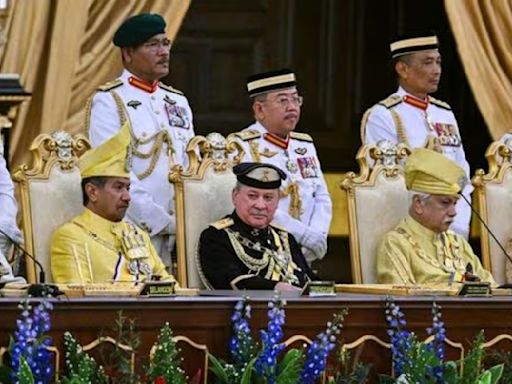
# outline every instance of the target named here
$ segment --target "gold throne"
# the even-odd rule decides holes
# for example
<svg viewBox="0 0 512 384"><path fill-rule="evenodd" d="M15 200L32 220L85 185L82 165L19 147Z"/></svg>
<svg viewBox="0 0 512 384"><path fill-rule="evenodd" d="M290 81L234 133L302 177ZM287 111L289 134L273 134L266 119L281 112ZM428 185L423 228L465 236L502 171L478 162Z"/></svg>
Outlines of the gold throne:
<svg viewBox="0 0 512 384"><path fill-rule="evenodd" d="M36 137L31 146L32 162L31 166L24 164L16 168L13 173L13 179L16 184L22 218L22 227L26 251L41 263L46 273L47 282L51 280L50 267L50 246L51 236L54 230L81 212L83 208L82 201L80 172L78 166L78 158L91 147L88 141L82 134L74 137L63 131L58 131L51 134L42 134ZM36 263L26 256L27 278L29 282L34 283L38 281L36 270Z"/></svg>
<svg viewBox="0 0 512 384"><path fill-rule="evenodd" d="M512 222L509 209L512 205L512 143L494 142L488 148L485 156L488 163L488 173L481 169L477 170L472 180L475 189L474 193L476 197L478 211L481 217L502 246L506 247L512 237ZM482 262L484 268L490 271L498 284L508 283L506 270L512 268L512 263L507 263L507 259L501 248L481 221L480 223Z"/></svg>
<svg viewBox="0 0 512 384"><path fill-rule="evenodd" d="M408 212L408 195L405 185L403 167L403 162L411 151L403 144L395 145L388 141L381 141L375 145L366 145L360 148L356 156L360 169L359 175L349 171L341 183L341 187L347 191L347 201L349 224L349 238L351 258L352 280L353 284L369 284L376 283L375 264L377 249L380 240L385 233L393 229Z"/></svg>
<svg viewBox="0 0 512 384"><path fill-rule="evenodd" d="M182 287L199 288L205 288L205 280L202 275L197 253L198 242L201 233L209 224L218 220L232 212L234 208L231 199L231 193L236 183L236 178L231 170L233 165L238 164L244 153L242 147L233 139L227 139L218 133L210 133L207 137L197 136L190 140L186 151L188 156L189 164L187 171L178 165L173 168L169 176L170 181L174 184L175 191L176 223L177 279Z"/></svg>

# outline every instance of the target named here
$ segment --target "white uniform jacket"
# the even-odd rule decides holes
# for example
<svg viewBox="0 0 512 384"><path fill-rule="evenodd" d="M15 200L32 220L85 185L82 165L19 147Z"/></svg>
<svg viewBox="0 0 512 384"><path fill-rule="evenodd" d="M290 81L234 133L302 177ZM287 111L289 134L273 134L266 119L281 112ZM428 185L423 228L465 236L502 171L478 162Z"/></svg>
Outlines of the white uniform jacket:
<svg viewBox="0 0 512 384"><path fill-rule="evenodd" d="M393 143L405 143L411 148L425 147L430 137L437 137L445 155L463 168L468 181L463 191L464 196L471 202L471 193L473 188L470 182L470 169L465 154L457 122L450 106L446 103L429 96L426 103L407 93L403 88L399 87L396 93L376 104L365 113L361 125L361 137L364 144L376 143L382 140L388 140ZM469 225L471 217L471 207L461 198L457 204L457 215L451 228L467 239L469 234Z"/></svg>
<svg viewBox="0 0 512 384"><path fill-rule="evenodd" d="M188 142L194 135L192 113L186 97L179 91L160 83L153 89L143 89L137 85L137 79L125 69L118 79L101 87L92 97L86 112L86 126L92 146L96 147L117 133L126 118L130 123L132 132L132 150L131 203L126 215L128 219L149 232L152 238L161 233L174 235L175 231L175 223L173 198L174 194L172 186L168 180L169 171L174 164L180 164L187 167L187 160L185 150Z"/></svg>

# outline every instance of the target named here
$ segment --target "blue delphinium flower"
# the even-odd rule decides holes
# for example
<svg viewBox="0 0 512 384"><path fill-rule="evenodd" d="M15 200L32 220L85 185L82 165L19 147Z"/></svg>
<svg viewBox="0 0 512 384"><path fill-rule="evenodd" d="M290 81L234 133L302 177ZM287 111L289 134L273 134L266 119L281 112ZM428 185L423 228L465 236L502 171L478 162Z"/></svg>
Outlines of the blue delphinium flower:
<svg viewBox="0 0 512 384"><path fill-rule="evenodd" d="M50 382L53 374L51 353L45 348L52 344L52 339L44 334L49 331L51 326L49 313L53 308L52 304L46 300L42 300L37 306L32 307L26 299L19 305L22 311L20 319L17 320L17 328L11 348L11 378L14 384L19 382L20 362L21 357L24 357L30 368L36 384L45 384Z"/></svg>
<svg viewBox="0 0 512 384"><path fill-rule="evenodd" d="M243 372L244 369L248 363L256 354L256 347L250 333L249 321L251 314L251 308L248 301L248 297L244 297L244 299L238 302L235 307L235 310L231 318L233 332L229 342L229 349L233 363L236 369Z"/></svg>
<svg viewBox="0 0 512 384"><path fill-rule="evenodd" d="M404 314L401 311L400 307L393 302L388 300L386 303L386 309L385 314L386 320L389 326L387 332L391 340L391 347L394 373L397 378L403 373L405 365L407 362L407 356L410 349L412 340L414 335L405 329L406 323Z"/></svg>
<svg viewBox="0 0 512 384"><path fill-rule="evenodd" d="M285 321L285 310L284 312L285 301L278 297L274 297L269 303L267 330L261 330L260 333L262 345L262 350L255 363L254 367L257 374L261 377L265 379L267 384L276 384L277 368L277 357L284 348L284 344L280 342L284 334L282 329Z"/></svg>
<svg viewBox="0 0 512 384"><path fill-rule="evenodd" d="M328 322L326 330L318 335L308 349L306 353L306 357L303 368L300 374L300 384L314 384L325 369L329 353L335 348L337 339L336 335L339 334L346 311L346 310L334 315L333 322Z"/></svg>
<svg viewBox="0 0 512 384"><path fill-rule="evenodd" d="M427 333L434 336L434 339L428 346L434 353L439 363L434 366L430 367L430 375L434 377L437 383L442 383L444 382L443 378L444 374L443 363L445 355L445 345L446 331L442 320L441 311L441 307L435 302L433 302L432 313L433 319L433 323L432 327L427 329Z"/></svg>

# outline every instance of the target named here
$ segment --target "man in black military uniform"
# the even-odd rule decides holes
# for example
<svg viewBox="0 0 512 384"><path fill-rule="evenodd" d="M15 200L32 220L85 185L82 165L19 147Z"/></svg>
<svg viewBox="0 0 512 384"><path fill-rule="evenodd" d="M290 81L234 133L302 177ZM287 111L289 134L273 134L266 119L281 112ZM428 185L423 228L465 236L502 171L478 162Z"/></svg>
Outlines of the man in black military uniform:
<svg viewBox="0 0 512 384"><path fill-rule="evenodd" d="M231 195L236 210L232 214L212 224L202 232L199 244L200 277L208 288L219 289L267 289L283 291L297 291L314 277L303 255L300 247L293 236L283 229L270 225L279 202L279 188L286 175L282 170L270 164L256 163L242 163L232 168L238 181Z"/></svg>

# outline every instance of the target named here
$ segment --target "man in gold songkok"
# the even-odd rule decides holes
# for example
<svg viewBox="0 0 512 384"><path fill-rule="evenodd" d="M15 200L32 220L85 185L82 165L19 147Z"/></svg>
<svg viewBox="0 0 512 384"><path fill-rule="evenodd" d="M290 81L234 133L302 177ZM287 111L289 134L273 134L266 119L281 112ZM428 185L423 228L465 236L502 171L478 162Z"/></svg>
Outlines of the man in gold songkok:
<svg viewBox="0 0 512 384"><path fill-rule="evenodd" d="M386 234L379 245L376 266L378 283L411 284L447 283L451 281L462 281L470 275L476 275L482 280L495 284L492 274L485 270L469 244L462 236L449 229L456 215L456 204L459 198L459 194L467 181L464 170L454 162L437 152L424 148L414 150L405 163L405 181L411 200L408 216L403 219L396 228Z"/></svg>
<svg viewBox="0 0 512 384"><path fill-rule="evenodd" d="M157 275L165 279L175 279L166 272L165 267L151 243L149 235L140 228L124 220L125 214L130 202L130 129L126 123L118 134L99 146L85 153L80 159L81 184L85 209L81 214L59 228L54 232L51 244L51 267L53 278L56 283L83 283L132 282L142 281Z"/></svg>

